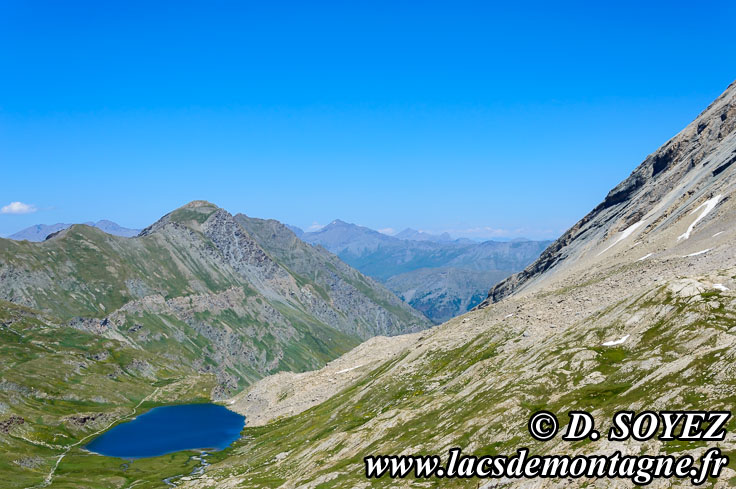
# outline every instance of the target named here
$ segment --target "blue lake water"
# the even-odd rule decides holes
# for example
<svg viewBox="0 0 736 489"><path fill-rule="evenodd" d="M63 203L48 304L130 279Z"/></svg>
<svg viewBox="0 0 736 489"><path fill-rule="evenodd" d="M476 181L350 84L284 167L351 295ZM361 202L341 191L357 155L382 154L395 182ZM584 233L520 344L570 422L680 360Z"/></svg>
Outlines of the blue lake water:
<svg viewBox="0 0 736 489"><path fill-rule="evenodd" d="M103 455L124 458L136 458L151 457L188 449L201 449L222 450L238 439L245 424L244 417L219 405L211 404L189 404L157 407L127 422L118 425L97 437L85 447L89 451Z"/></svg>

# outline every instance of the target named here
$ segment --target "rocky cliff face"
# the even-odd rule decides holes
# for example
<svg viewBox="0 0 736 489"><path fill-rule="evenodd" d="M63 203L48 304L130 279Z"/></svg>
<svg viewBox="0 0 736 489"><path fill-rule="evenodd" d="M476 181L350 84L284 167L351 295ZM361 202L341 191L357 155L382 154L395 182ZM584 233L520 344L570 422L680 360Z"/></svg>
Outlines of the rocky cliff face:
<svg viewBox="0 0 736 489"><path fill-rule="evenodd" d="M630 232L632 238L654 235L679 220L687 217L688 213L705 201L717 195L725 196L723 188L731 182L736 160L736 81L685 129L649 156L633 172L628 178L612 189L601 203L546 249L536 261L520 272L494 286L481 308L528 287L566 265L603 246L621 233ZM716 205L721 205L724 199L719 199Z"/></svg>

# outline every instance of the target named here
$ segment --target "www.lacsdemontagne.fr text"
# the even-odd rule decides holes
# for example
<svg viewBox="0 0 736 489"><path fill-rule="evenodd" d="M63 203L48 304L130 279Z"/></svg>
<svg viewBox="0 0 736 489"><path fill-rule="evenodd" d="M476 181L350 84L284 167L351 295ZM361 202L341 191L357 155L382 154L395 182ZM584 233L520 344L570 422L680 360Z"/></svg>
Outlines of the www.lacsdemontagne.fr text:
<svg viewBox="0 0 736 489"><path fill-rule="evenodd" d="M592 478L629 479L637 485L646 485L658 478L689 478L694 485L700 485L710 477L718 477L721 471L728 463L728 457L721 454L718 448L709 449L700 459L700 465L689 455L678 456L668 455L651 456L643 455L623 455L618 451L610 455L579 455L574 457L553 455L529 455L528 448L521 448L511 457L502 455L481 457L462 455L460 448L449 449L448 461L445 465L438 455L397 456L393 455L364 457L366 478L379 478L385 475L392 478L495 478L521 479L526 478Z"/></svg>

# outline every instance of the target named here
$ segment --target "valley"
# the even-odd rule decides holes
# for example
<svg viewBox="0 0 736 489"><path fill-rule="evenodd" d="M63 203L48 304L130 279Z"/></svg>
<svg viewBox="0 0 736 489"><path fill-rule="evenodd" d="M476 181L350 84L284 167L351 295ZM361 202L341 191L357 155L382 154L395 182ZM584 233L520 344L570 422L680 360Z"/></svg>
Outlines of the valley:
<svg viewBox="0 0 736 489"><path fill-rule="evenodd" d="M342 357L339 371L331 367L300 377L274 377L253 385L236 399L235 409L249 414L257 404L257 425L247 426L228 459L214 465L203 478L185 487L278 487L289 488L398 487L531 487L532 482L510 479L483 481L456 479L365 479L363 457L378 454L446 454L450 447L461 446L464 452L487 455L511 454L522 445L539 454L628 453L690 454L695 458L716 444L731 460L715 487L728 487L736 480L734 420L730 418L724 442L647 441L541 442L532 439L525 426L531 413L544 409L560 414L573 410L586 410L598 420L610 420L618 410L730 410L736 400L734 344L736 337L736 255L732 252L736 229L736 173L728 164L736 151L736 82L689 126L644 161L625 182L614 189L600 206L574 226L524 271L495 286L479 309L424 332L401 337L403 345L365 366L364 358L379 358L382 350L366 344L359 355L352 352ZM303 385L327 390L330 397L315 404L292 401ZM544 480L544 487L587 487L592 480ZM595 480L595 487L634 487L630 480ZM655 480L653 487L691 487L687 480ZM349 381L338 381L345 370L351 372ZM267 392L282 392L277 398Z"/></svg>
<svg viewBox="0 0 736 489"><path fill-rule="evenodd" d="M437 236L409 229L403 231L395 236L389 236L367 228L336 220L319 230L300 234L301 239L309 243L323 247L335 254L344 262L383 283L400 298L438 324L464 313L476 306L487 296L488 288L515 272L520 271L536 259L551 242L520 239L509 241L490 241L477 242L467 239L452 239L447 233Z"/></svg>
<svg viewBox="0 0 736 489"><path fill-rule="evenodd" d="M439 244L425 239L400 245L363 227L356 242L352 225L337 222L321 230L321 243L280 223L228 212L206 201L194 201L166 215L133 238L113 236L93 227L76 224L40 242L0 240L0 442L3 446L0 464L10 487L147 488L172 484L188 488L275 487L309 489L356 487L529 487L525 480L410 479L365 479L363 457L379 454L446 454L451 447L482 455L511 454L522 446L537 454L638 453L699 455L716 444L731 460L714 487L726 487L736 481L735 420L729 420L724 441L537 441L527 431L528 416L542 408L559 414L582 409L605 421L621 410L729 410L736 401L736 295L736 200L736 83L732 85L690 125L648 157L599 204L520 272L499 281L473 310L436 326L376 281L350 266L351 260L399 288L404 274L415 273L429 288L438 286L434 273L453 274L447 267L508 263L520 269L540 245L532 242ZM204 403L214 400L246 417L246 426L234 444L208 455L206 465L195 450L131 460L95 455L83 448L99 432L162 405ZM587 487L591 480L545 480L544 487ZM634 487L630 480L600 479L595 487ZM668 487L672 481L661 480L653 487Z"/></svg>
<svg viewBox="0 0 736 489"><path fill-rule="evenodd" d="M0 9L0 268L0 489L736 489L736 102L734 72L736 2L570 3L532 2L194 2L2 2Z"/></svg>
<svg viewBox="0 0 736 489"><path fill-rule="evenodd" d="M115 481L160 481L165 477L188 472L184 468L194 462L180 453L136 461L128 465L86 452L82 447L95 433L158 405L224 400L262 377L280 371L298 372L318 368L370 337L424 330L432 323L381 286L327 253L300 242L289 230L286 242L275 240L266 251L237 221L246 222L207 202L195 201L163 217L134 238L117 237L87 225L74 225L41 242L0 240L0 348L2 352L0 398L1 442L5 448L0 461L4 473L13 474L11 487L29 487L45 481L62 488L67 481L85 481L86 487L107 487Z"/></svg>

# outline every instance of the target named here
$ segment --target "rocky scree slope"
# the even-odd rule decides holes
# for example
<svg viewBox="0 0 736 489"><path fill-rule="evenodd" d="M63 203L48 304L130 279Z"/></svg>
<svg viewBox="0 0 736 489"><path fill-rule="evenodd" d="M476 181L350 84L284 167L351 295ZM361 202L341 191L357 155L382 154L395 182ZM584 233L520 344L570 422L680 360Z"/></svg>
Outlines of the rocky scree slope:
<svg viewBox="0 0 736 489"><path fill-rule="evenodd" d="M301 370L317 368L371 336L397 334L426 328L430 322L378 285L355 272L353 277L363 290L345 280L347 274L334 276L331 282L319 284L308 277L315 273L293 274L268 254L228 212L204 201L195 201L165 216L131 240L109 235L89 226L76 225L41 243L0 240L0 299L40 310L73 328L176 359L195 371L215 374L219 384L214 394L218 398L270 373L282 370Z"/></svg>
<svg viewBox="0 0 736 489"><path fill-rule="evenodd" d="M269 254L277 262L294 276L306 282L310 282L329 293L333 307L351 317L356 324L363 324L367 331L355 331L364 338L381 334L387 335L397 333L389 327L394 316L409 324L425 320L422 315L398 300L396 296L379 283L357 271L323 248L311 246L300 239L288 228L278 221L253 218L238 213L234 218ZM382 331L377 331L373 324L387 325Z"/></svg>
<svg viewBox="0 0 736 489"><path fill-rule="evenodd" d="M365 480L363 457L378 454L445 454L454 445L476 455L513 454L522 445L539 454L611 454L618 449L626 454L690 454L697 459L712 444L659 441L594 442L534 441L527 431L527 420L534 411L546 408L562 417L569 410L587 410L593 414L604 433L618 410L725 410L736 404L736 222L736 165L729 165L733 154L733 135L725 131L732 116L733 85L705 114L715 109L722 133L700 140L711 148L681 181L686 185L677 196L653 186L648 190L663 197L630 223L628 212L613 215L610 233L600 232L597 242L584 233L581 243L568 243L577 252L518 292L427 331L402 338L397 348L364 344L359 352L350 352L322 370L299 377L270 377L250 387L232 406L257 418L260 426L248 427L225 459L213 465L201 479L187 482L183 487L281 487L285 488L402 487L574 487L633 487L631 480L517 480L483 481L459 479L410 480ZM717 444L732 460L714 487L729 487L736 479L736 420L730 419L727 438ZM688 480L655 480L650 487L690 487ZM321 392L316 405L300 395L303 384L307 392ZM670 189L668 176L656 181ZM702 151L693 144L691 155Z"/></svg>

